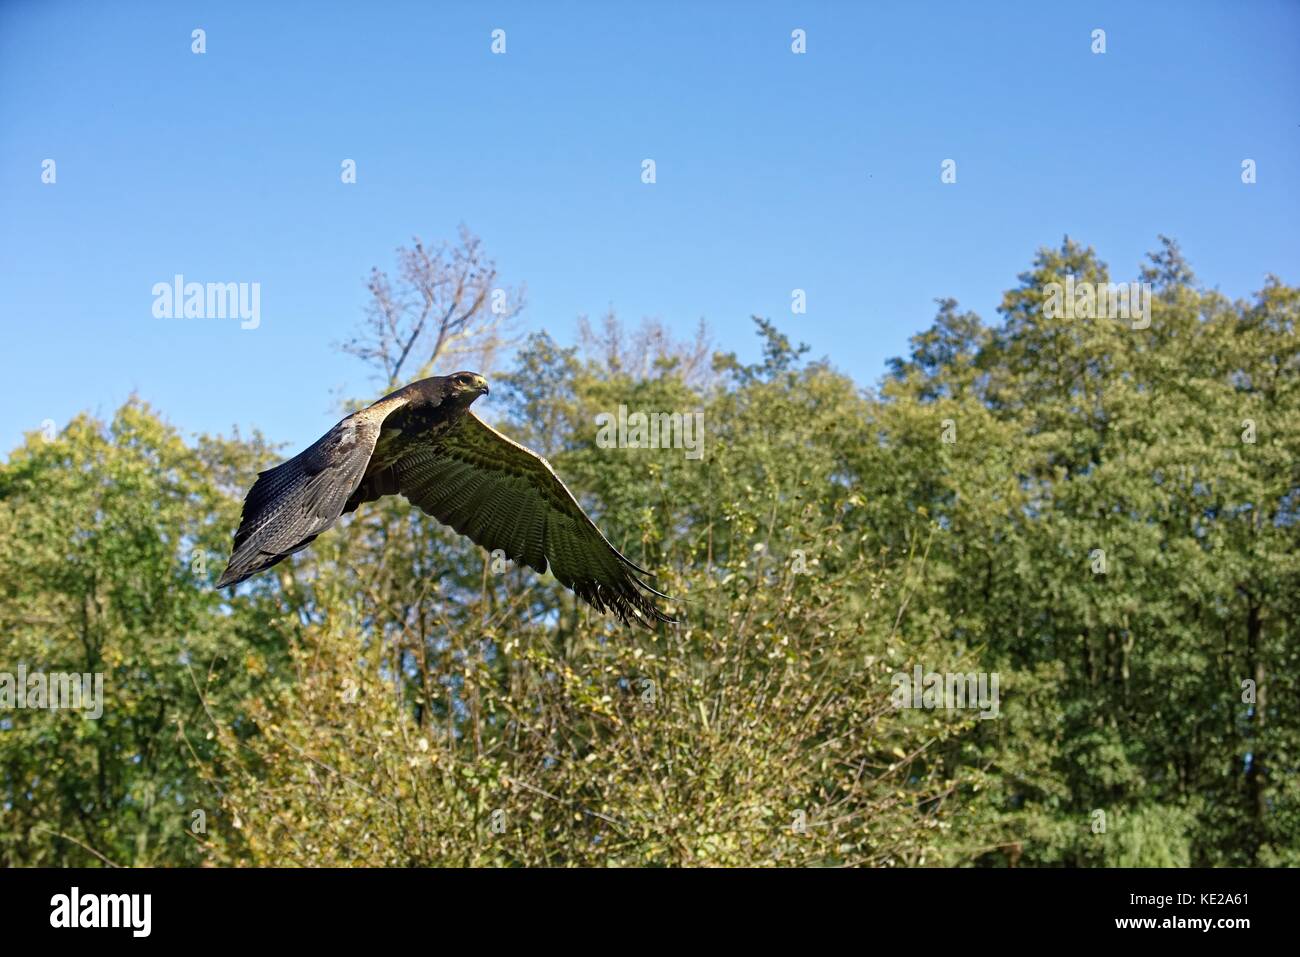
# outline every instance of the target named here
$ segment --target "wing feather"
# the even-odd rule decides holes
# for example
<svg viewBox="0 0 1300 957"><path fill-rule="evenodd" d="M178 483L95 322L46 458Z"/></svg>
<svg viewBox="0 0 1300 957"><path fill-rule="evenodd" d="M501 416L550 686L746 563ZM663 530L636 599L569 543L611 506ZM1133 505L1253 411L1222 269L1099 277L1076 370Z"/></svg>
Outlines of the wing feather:
<svg viewBox="0 0 1300 957"><path fill-rule="evenodd" d="M304 452L277 466L261 473L245 498L240 525L236 532L231 557L216 587L233 585L301 550L337 521L349 499L365 476L383 421L391 407L374 406L344 418Z"/></svg>
<svg viewBox="0 0 1300 957"><path fill-rule="evenodd" d="M649 628L653 621L675 622L654 602L654 597L668 598L637 576L650 574L615 549L586 514L546 460L491 428L469 411L451 429L410 450L392 465L397 489L414 504L489 551L500 549L511 559L543 572L549 569L559 581L598 610L612 612L625 622L634 619Z"/></svg>

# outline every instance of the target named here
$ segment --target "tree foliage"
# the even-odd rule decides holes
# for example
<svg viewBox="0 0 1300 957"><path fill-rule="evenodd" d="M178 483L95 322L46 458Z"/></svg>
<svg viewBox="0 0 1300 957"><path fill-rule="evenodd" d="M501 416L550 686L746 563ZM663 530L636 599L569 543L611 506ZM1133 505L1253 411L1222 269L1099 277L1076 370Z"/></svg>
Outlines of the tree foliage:
<svg viewBox="0 0 1300 957"><path fill-rule="evenodd" d="M876 389L864 389L760 318L758 361L707 352L707 334L678 343L656 322L628 331L612 315L570 348L538 332L492 382L500 428L547 456L614 543L681 601L682 626L637 632L592 613L550 579L496 560L393 497L368 505L295 558L225 596L210 590L249 476L273 459L261 437L204 438L189 447L144 404L132 400L107 424L82 416L49 441L35 434L0 467L0 667L106 673L103 719L52 711L0 711L0 860L7 864L730 865L1285 865L1299 863L1297 624L1300 620L1297 290L1272 277L1250 302L1201 288L1175 243L1165 238L1138 276L1153 287L1150 323L1055 317L1046 307L1051 282L1111 282L1107 266L1077 242L1041 250L1004 299L995 326L947 299ZM596 417L620 409L703 416L704 450L601 447ZM921 671L998 676L998 709L897 708L897 681ZM389 380L404 376L400 335L367 356ZM419 362L440 355L419 330Z"/></svg>

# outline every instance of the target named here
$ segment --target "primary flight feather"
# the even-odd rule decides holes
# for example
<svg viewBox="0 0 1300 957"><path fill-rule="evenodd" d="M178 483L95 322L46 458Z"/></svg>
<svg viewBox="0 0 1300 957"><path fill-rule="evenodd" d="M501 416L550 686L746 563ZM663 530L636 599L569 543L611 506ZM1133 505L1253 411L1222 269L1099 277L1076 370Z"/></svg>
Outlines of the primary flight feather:
<svg viewBox="0 0 1300 957"><path fill-rule="evenodd" d="M489 551L501 549L508 558L554 577L598 610L649 626L654 621L675 622L653 600L668 597L639 578L650 575L613 547L579 505L546 460L491 428L470 411L471 403L490 389L481 374L461 372L417 381L344 418L303 453L261 474L247 494L229 563L216 587L232 586L298 552L361 503L399 492L421 509Z"/></svg>

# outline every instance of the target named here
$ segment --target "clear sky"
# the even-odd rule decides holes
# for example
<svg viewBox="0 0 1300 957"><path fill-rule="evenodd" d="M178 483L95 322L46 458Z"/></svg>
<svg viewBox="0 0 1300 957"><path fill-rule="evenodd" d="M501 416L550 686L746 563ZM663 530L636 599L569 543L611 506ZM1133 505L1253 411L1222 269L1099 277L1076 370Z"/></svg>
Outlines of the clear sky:
<svg viewBox="0 0 1300 957"><path fill-rule="evenodd" d="M47 418L61 425L82 408L107 416L135 390L185 433L257 427L297 450L335 420L337 395L373 392L366 368L334 347L361 319L367 272L413 236L451 239L462 222L481 235L507 283L528 283L526 325L571 341L579 313L659 317L685 334L704 316L721 347L756 354L749 315L764 314L866 385L934 315L933 298L951 295L989 320L1037 248L1069 235L1095 247L1118 279L1131 278L1159 232L1178 238L1202 281L1232 296L1250 295L1270 271L1300 283L1300 3L690 3L80 2L0 0L0 313L3 317L0 454ZM261 324L154 318L152 286L179 273L191 281L261 283ZM807 290L808 314L791 315L792 289ZM491 30L506 30L506 55L492 55ZM791 53L793 29L807 30L807 54ZM1258 183L1241 183L1241 161L1256 160ZM355 159L358 183L341 183L340 163ZM957 183L940 183L943 160L957 161ZM657 183L640 182L644 158L656 160ZM207 53L191 53L193 29L206 30ZM1090 52L1095 28L1106 30L1106 53ZM43 160L55 159L56 183L41 183Z"/></svg>

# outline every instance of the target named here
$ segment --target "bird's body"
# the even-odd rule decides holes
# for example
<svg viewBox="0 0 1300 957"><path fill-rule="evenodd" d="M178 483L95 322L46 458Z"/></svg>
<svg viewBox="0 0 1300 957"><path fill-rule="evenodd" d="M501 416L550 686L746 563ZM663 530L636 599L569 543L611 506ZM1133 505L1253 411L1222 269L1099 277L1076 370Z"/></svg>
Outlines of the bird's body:
<svg viewBox="0 0 1300 957"><path fill-rule="evenodd" d="M622 619L674 621L658 608L653 597L667 598L636 576L649 574L626 558L607 541L544 459L487 426L469 410L473 401L489 391L485 380L477 374L465 372L417 381L344 418L302 454L260 474L247 496L228 567L216 587L235 585L307 546L343 514L384 495L398 493L476 543L555 577L598 610L611 610Z"/></svg>

